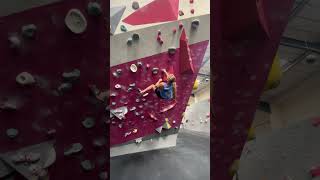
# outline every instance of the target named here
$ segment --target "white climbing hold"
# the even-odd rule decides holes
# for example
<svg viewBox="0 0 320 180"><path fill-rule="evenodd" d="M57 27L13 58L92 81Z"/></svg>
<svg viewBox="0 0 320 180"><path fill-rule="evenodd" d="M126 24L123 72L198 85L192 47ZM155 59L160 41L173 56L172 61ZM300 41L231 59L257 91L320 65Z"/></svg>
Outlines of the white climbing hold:
<svg viewBox="0 0 320 180"><path fill-rule="evenodd" d="M25 86L26 85L30 85L35 83L36 82L34 78L30 73L26 72L21 72L23 73L18 74L16 78L16 82L21 85Z"/></svg>
<svg viewBox="0 0 320 180"><path fill-rule="evenodd" d="M135 64L131 64L130 69L131 71L135 73L136 71L137 73L137 69L138 69L136 65Z"/></svg>
<svg viewBox="0 0 320 180"><path fill-rule="evenodd" d="M142 137L135 139L135 143L140 144L142 141Z"/></svg>
<svg viewBox="0 0 320 180"><path fill-rule="evenodd" d="M70 31L76 34L80 34L84 32L87 28L87 21L85 17L81 12L79 9L70 9L65 18L65 23L67 27L68 27Z"/></svg>
<svg viewBox="0 0 320 180"><path fill-rule="evenodd" d="M163 126L161 126L155 129L158 133L159 133L163 132L162 131Z"/></svg>
<svg viewBox="0 0 320 180"><path fill-rule="evenodd" d="M22 43L19 37L17 36L19 35L10 35L8 38L8 40L10 44L10 48L17 49L21 47Z"/></svg>
<svg viewBox="0 0 320 180"><path fill-rule="evenodd" d="M120 84L116 84L115 87L117 89L121 89L121 85Z"/></svg>

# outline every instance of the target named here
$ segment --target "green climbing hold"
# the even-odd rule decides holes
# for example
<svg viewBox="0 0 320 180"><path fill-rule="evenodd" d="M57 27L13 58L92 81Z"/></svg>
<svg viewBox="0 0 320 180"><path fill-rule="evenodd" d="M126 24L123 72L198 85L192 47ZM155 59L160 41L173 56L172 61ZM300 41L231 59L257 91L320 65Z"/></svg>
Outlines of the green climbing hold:
<svg viewBox="0 0 320 180"><path fill-rule="evenodd" d="M88 128L93 128L95 125L95 119L91 117L86 117L84 121L82 121L82 124L85 128L90 129Z"/></svg>
<svg viewBox="0 0 320 180"><path fill-rule="evenodd" d="M86 161L82 161L81 164L82 169L86 171L90 171L94 169L95 167L95 165L89 160L84 160Z"/></svg>
<svg viewBox="0 0 320 180"><path fill-rule="evenodd" d="M6 133L8 137L12 139L18 136L19 132L17 129L11 128L9 129L7 129Z"/></svg>
<svg viewBox="0 0 320 180"><path fill-rule="evenodd" d="M88 5L88 14L94 16L98 16L102 14L102 9L100 4L96 2L89 2Z"/></svg>
<svg viewBox="0 0 320 180"><path fill-rule="evenodd" d="M127 32L127 28L123 25L120 26L121 31L126 32Z"/></svg>

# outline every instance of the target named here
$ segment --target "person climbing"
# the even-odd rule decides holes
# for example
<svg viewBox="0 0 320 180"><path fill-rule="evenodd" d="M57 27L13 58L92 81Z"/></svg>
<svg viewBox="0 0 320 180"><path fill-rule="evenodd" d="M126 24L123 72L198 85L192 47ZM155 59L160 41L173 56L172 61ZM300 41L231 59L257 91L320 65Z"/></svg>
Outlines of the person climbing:
<svg viewBox="0 0 320 180"><path fill-rule="evenodd" d="M152 84L143 90L140 90L140 94L144 95L147 92L151 90L152 90L156 93L158 97L162 99L169 100L175 99L176 95L176 79L174 75L169 73L164 69L162 71L166 76L166 81L163 81L163 79L159 79L157 83L156 84Z"/></svg>

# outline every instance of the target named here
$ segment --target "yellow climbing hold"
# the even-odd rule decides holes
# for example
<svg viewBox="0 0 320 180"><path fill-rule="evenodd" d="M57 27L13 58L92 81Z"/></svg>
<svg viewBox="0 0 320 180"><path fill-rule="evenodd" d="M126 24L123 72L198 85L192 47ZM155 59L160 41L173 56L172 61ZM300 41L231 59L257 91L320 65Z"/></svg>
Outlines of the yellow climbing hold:
<svg viewBox="0 0 320 180"><path fill-rule="evenodd" d="M194 83L193 90L197 90L199 86L199 80L196 80Z"/></svg>
<svg viewBox="0 0 320 180"><path fill-rule="evenodd" d="M248 132L248 136L247 140L249 141L255 139L255 128L253 127L251 127Z"/></svg>
<svg viewBox="0 0 320 180"><path fill-rule="evenodd" d="M274 58L272 66L268 76L268 78L264 89L265 91L268 90L276 88L280 83L280 80L282 76L282 72L280 64L280 60L277 54L276 54L275 58Z"/></svg>
<svg viewBox="0 0 320 180"><path fill-rule="evenodd" d="M232 177L235 175L239 168L239 159L238 159L234 161L229 170L229 175Z"/></svg>
<svg viewBox="0 0 320 180"><path fill-rule="evenodd" d="M165 123L163 125L163 129L170 129L171 128L171 124L170 126L168 118L165 118Z"/></svg>

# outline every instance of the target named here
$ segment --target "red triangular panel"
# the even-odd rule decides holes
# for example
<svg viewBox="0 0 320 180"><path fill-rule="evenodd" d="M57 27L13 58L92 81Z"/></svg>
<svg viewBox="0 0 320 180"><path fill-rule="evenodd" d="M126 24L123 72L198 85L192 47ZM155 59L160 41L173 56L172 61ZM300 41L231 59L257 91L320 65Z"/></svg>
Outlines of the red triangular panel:
<svg viewBox="0 0 320 180"><path fill-rule="evenodd" d="M154 1L139 9L124 19L123 22L124 22L131 25L140 25L153 23L157 23L170 21L174 21L178 19L179 0L154 0Z"/></svg>
<svg viewBox="0 0 320 180"><path fill-rule="evenodd" d="M180 39L180 57L179 61L180 65L180 73L194 73L194 69L192 60L189 47L188 40L187 36L186 35L185 30L183 30Z"/></svg>

